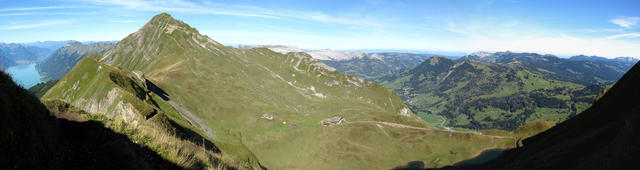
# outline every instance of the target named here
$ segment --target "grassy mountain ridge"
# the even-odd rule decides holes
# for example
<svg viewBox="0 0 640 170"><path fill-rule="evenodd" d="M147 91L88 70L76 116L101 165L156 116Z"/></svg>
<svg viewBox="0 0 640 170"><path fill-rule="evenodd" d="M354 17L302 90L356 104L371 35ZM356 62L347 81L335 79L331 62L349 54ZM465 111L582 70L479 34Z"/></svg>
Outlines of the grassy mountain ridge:
<svg viewBox="0 0 640 170"><path fill-rule="evenodd" d="M96 61L94 56L88 56L79 62L73 70L64 77L41 98L45 101L59 101L96 115L89 118L104 122L111 128L118 128L129 127L121 132L126 134L133 130L138 133L129 134L135 137L139 137L152 149L168 159L186 168L215 168L219 159L229 159L209 152L217 152L217 147L209 142L206 147L209 151L200 152L197 146L205 142L205 138L194 132L186 121L177 116L177 111L163 100L161 96L156 95L148 89L146 79L139 77L134 73L104 64ZM232 161L226 161L226 164L243 167L248 165L237 164Z"/></svg>
<svg viewBox="0 0 640 170"><path fill-rule="evenodd" d="M539 119L557 122L572 116L588 107L595 97L604 87L598 86L585 86L565 81L558 80L547 77L544 71L533 69L520 62L499 63L483 62L471 60L461 60L455 61L436 56L414 67L376 80L383 85L392 89L398 93L408 105L424 119L445 126L461 127L471 129L488 129L497 128L507 130L513 130L522 125Z"/></svg>
<svg viewBox="0 0 640 170"><path fill-rule="evenodd" d="M258 163L266 168L281 169L389 168L408 160L424 160L429 163L429 167L440 167L468 157L485 148L514 146L514 140L510 137L446 131L435 128L415 116L394 92L374 83L327 69L326 65L304 53L278 53L265 48L239 49L223 46L184 23L164 13L154 17L138 31L118 42L113 49L101 56L86 57L70 72L45 94L42 99L59 99L92 113L97 112L110 116L120 116L128 124L143 122L146 117L164 115L167 119L199 135L217 146L224 155L231 155L234 159L250 164ZM337 116L345 119L341 125L323 126L321 120ZM259 118L265 113L272 114L273 120Z"/></svg>

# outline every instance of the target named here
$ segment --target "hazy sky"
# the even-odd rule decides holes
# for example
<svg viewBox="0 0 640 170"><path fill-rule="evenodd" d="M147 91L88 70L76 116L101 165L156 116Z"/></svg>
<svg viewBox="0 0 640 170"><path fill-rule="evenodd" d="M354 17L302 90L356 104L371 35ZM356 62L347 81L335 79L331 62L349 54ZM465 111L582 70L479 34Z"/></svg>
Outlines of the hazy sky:
<svg viewBox="0 0 640 170"><path fill-rule="evenodd" d="M345 0L289 1L285 0L269 1L232 0L228 1L194 0L64 0L57 1L0 0L0 42L25 42L49 40L118 40L135 31L157 13L166 12L196 28L201 32L224 44L272 44L289 45L311 49L329 48L334 49L396 49L469 52L480 51L506 51L548 53L563 56L582 54L610 57L627 56L640 57L640 0L623 1L605 0L601 1L529 0L475 0L471 1L449 0L429 0L413 1L407 0L369 1Z"/></svg>

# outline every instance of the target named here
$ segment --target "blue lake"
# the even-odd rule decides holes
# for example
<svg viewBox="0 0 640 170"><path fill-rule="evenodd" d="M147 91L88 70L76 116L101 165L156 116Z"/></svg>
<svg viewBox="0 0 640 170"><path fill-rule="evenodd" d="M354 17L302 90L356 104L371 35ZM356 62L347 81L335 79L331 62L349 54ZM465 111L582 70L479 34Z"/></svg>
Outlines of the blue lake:
<svg viewBox="0 0 640 170"><path fill-rule="evenodd" d="M5 72L11 76L14 81L15 82L26 89L30 88L38 83L42 82L40 79L41 77L35 67L37 65L34 63L30 64L24 64L10 67L5 70Z"/></svg>

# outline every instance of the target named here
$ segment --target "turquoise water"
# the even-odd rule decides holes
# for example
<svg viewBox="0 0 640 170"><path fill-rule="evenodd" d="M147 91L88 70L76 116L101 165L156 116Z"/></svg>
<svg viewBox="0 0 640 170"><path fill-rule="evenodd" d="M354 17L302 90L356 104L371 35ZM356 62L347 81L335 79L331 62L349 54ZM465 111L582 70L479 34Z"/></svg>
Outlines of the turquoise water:
<svg viewBox="0 0 640 170"><path fill-rule="evenodd" d="M34 63L30 64L24 64L10 67L5 70L7 74L9 74L15 82L24 88L29 88L37 84L38 83L42 82L40 79L41 77L35 67L37 65Z"/></svg>

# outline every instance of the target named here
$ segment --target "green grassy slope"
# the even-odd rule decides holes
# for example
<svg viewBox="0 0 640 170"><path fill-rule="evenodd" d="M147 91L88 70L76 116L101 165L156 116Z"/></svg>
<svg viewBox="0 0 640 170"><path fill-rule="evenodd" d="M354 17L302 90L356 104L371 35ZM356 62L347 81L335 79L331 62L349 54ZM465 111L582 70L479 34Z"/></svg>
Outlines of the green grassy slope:
<svg viewBox="0 0 640 170"><path fill-rule="evenodd" d="M115 48L101 56L97 57L99 61L88 59L82 61L42 98L47 99L61 99L90 112L101 112L107 115L121 115L134 123L142 109L133 103L138 97L123 92L124 88L111 81L108 73L116 70L123 75L139 82L140 77L153 83L166 94L162 97L155 93L147 93L158 106L146 105L163 113L171 120L198 133L214 143L221 151L249 164L259 161L264 167L276 169L344 169L392 167L408 160L428 160L430 167L443 166L468 157L488 147L514 146L514 139L466 133L445 132L431 126L414 115L394 92L374 83L325 69L323 64L304 53L280 54L265 48L257 48L244 50L223 46L207 37L199 34L196 30L166 14L159 14L137 32L131 34L117 44ZM342 125L322 126L320 120L334 116L343 116L346 120ZM382 121L420 128L395 127L372 121ZM274 120L259 119L263 113L273 114ZM152 86L139 84L147 89Z"/></svg>
<svg viewBox="0 0 640 170"><path fill-rule="evenodd" d="M587 108L603 88L602 86L587 86L549 78L544 75L541 70L533 70L518 62L504 63L489 63L465 60L454 61L441 57L434 57L417 66L379 79L378 80L381 84L396 91L403 99L421 118L439 126L448 126L472 129L494 129L515 130L517 127L536 120L543 120L555 122L561 121L574 115Z"/></svg>

